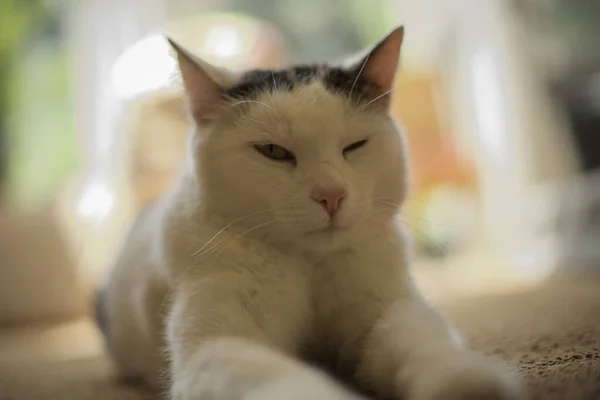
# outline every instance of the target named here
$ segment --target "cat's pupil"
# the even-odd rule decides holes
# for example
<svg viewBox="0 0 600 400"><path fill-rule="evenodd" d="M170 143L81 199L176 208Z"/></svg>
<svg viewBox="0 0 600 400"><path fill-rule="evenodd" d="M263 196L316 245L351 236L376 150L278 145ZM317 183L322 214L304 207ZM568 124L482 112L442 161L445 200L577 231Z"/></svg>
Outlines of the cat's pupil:
<svg viewBox="0 0 600 400"><path fill-rule="evenodd" d="M273 158L279 159L284 158L287 152L282 148L271 144L270 146L269 144L269 152Z"/></svg>

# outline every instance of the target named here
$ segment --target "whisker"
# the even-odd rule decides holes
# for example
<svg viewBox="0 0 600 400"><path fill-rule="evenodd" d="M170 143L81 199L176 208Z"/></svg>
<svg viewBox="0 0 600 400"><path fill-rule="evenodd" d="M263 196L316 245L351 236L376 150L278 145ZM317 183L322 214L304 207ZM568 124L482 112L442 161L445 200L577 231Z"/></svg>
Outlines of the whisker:
<svg viewBox="0 0 600 400"><path fill-rule="evenodd" d="M442 255L445 251L444 247L431 238L427 233L418 228L413 227L400 218L395 220L399 222L406 227L411 230L417 230L420 235L430 244L434 246ZM385 225L390 225L391 221L385 221L375 217L371 215L368 217L376 221Z"/></svg>
<svg viewBox="0 0 600 400"><path fill-rule="evenodd" d="M353 91L358 80L370 57L370 52L365 58L361 67L357 74L353 83L350 90L348 98L351 98Z"/></svg>
<svg viewBox="0 0 600 400"><path fill-rule="evenodd" d="M196 261L198 259L209 253L213 250L219 246L227 240L227 238L225 237L216 243L211 246L207 249L201 253L195 256Z"/></svg>
<svg viewBox="0 0 600 400"><path fill-rule="evenodd" d="M401 223L406 227L411 230L415 231L429 243L429 244L434 246L440 253L440 254L444 254L445 252L445 248L433 239L422 229L417 226L414 226L405 221L404 219L400 218L399 221Z"/></svg>
<svg viewBox="0 0 600 400"><path fill-rule="evenodd" d="M441 245L434 240L428 235L425 232L421 231L420 232L421 236L430 244L434 246L439 252L440 254L444 254L446 253L446 249Z"/></svg>
<svg viewBox="0 0 600 400"><path fill-rule="evenodd" d="M442 227L448 228L449 227L448 225L433 221L425 219L421 217L418 217L418 219L422 222L424 222L430 224L436 225Z"/></svg>
<svg viewBox="0 0 600 400"><path fill-rule="evenodd" d="M376 201L385 205L387 205L395 207L400 207L400 204L398 204L382 200L376 200Z"/></svg>
<svg viewBox="0 0 600 400"><path fill-rule="evenodd" d="M369 105L383 97L392 92L393 92L393 89L391 89L378 96L372 100L367 103L364 107L365 108L369 106Z"/></svg>
<svg viewBox="0 0 600 400"><path fill-rule="evenodd" d="M231 107L247 103L254 103L262 105L266 107L272 111L275 112L275 110L267 104L266 103L255 100L242 100L232 104L231 103Z"/></svg>
<svg viewBox="0 0 600 400"><path fill-rule="evenodd" d="M241 238L247 234L255 230L275 223L277 221L272 221L264 223L263 223L253 227L236 236L216 254L215 258L213 262L213 266L215 265L216 261L222 252L230 245L237 240Z"/></svg>
<svg viewBox="0 0 600 400"><path fill-rule="evenodd" d="M270 210L265 210L259 211L247 214L233 221L227 225L219 231L206 243L198 250L193 253L189 258L194 258L198 259L211 251L228 239L226 238L222 239L222 240L215 244L205 251L203 251L208 245L227 229L236 223L246 218L251 216L256 215L267 212ZM167 302L170 300L170 296L179 282L184 278L187 271L188 271L198 263L194 262L187 266L184 270L175 280L174 284L171 284L159 308L159 313L161 316ZM249 232L247 230L244 234Z"/></svg>
<svg viewBox="0 0 600 400"><path fill-rule="evenodd" d="M263 213L270 211L268 209L266 210L259 211L248 214L247 214L231 222L224 227L220 230L206 243L199 249L189 256L192 258L196 257L201 252L215 239L222 233L236 223L246 218Z"/></svg>
<svg viewBox="0 0 600 400"><path fill-rule="evenodd" d="M271 68L271 72L273 83L276 93L279 93L279 90L277 85L276 82L274 74L274 70L272 69Z"/></svg>
<svg viewBox="0 0 600 400"><path fill-rule="evenodd" d="M447 225L437 222L425 219L421 217L417 217L420 221L432 224L443 227L448 227ZM394 207L400 207L400 205L398 204L382 200L375 200L378 202L382 204L387 205Z"/></svg>

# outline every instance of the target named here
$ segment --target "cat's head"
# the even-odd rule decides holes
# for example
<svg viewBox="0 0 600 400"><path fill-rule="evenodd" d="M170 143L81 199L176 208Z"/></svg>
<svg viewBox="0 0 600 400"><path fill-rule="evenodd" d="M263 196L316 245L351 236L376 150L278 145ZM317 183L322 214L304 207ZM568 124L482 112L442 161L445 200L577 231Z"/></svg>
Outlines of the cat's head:
<svg viewBox="0 0 600 400"><path fill-rule="evenodd" d="M254 70L239 74L209 65L171 41L178 58L182 79L196 127L191 147L195 175L202 187L204 203L210 212L219 214L247 228L268 231L274 239L309 250L325 251L351 245L380 230L396 214L405 194L406 163L402 136L389 114L390 101L404 33L401 27L394 30L357 61L347 66L314 65L296 66L280 70Z"/></svg>

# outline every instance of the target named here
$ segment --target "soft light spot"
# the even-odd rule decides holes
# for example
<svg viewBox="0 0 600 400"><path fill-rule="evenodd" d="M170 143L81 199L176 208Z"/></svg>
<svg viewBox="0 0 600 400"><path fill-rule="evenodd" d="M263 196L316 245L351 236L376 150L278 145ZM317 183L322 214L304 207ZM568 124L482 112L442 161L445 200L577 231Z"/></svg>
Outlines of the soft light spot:
<svg viewBox="0 0 600 400"><path fill-rule="evenodd" d="M491 51L481 51L474 56L471 61L471 65L474 93L473 92L475 103L477 120L481 134L480 137L485 146L486 150L496 157L501 157L505 155L508 150L506 147L506 137L508 128L506 122L506 116L500 76L497 66L497 61Z"/></svg>
<svg viewBox="0 0 600 400"><path fill-rule="evenodd" d="M90 219L99 220L107 216L114 204L114 199L106 184L96 182L88 186L83 193L82 197L81 197L77 206L77 212L84 217Z"/></svg>
<svg viewBox="0 0 600 400"><path fill-rule="evenodd" d="M230 26L216 26L209 31L206 38L203 51L221 58L226 59L232 58L240 54L243 50L243 45L239 31L236 27Z"/></svg>
<svg viewBox="0 0 600 400"><path fill-rule="evenodd" d="M149 91L155 90L168 85L172 76L176 70L176 62L174 58L170 56L170 50L167 42L162 35L154 35L144 39L137 43L129 49L115 62L112 73L112 83L117 94L123 98L130 98Z"/></svg>

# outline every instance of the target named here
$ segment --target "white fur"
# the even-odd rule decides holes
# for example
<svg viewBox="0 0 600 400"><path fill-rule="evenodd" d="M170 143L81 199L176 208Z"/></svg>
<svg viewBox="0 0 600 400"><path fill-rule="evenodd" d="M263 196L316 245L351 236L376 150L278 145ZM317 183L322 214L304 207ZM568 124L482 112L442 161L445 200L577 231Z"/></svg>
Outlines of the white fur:
<svg viewBox="0 0 600 400"><path fill-rule="evenodd" d="M166 197L146 210L133 227L123 247L106 289L108 328L106 336L108 347L124 374L143 377L152 386L168 389L173 400L343 399L360 398L303 361L318 361L379 395L412 400L463 399L520 399L518 384L507 370L459 346L448 324L420 297L408 274L404 231L393 220L405 196L406 164L402 136L384 109L364 111L352 107L347 99L330 93L317 81L290 92L264 95L255 102L229 106L214 123L199 130L190 139L188 161L178 184ZM345 189L348 193L336 222L337 232L316 232L329 224L324 208L309 196L315 186ZM275 143L295 152L298 166L268 160L251 146L255 143ZM343 158L342 149L350 143L369 138L367 145Z"/></svg>

